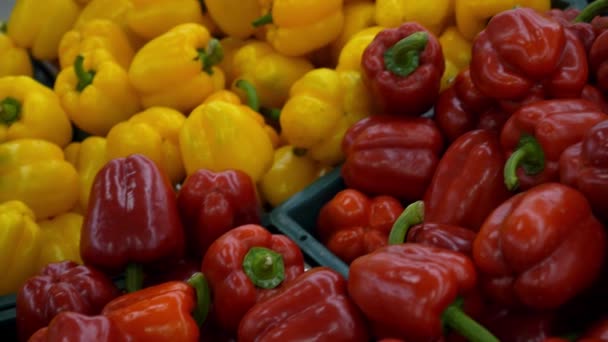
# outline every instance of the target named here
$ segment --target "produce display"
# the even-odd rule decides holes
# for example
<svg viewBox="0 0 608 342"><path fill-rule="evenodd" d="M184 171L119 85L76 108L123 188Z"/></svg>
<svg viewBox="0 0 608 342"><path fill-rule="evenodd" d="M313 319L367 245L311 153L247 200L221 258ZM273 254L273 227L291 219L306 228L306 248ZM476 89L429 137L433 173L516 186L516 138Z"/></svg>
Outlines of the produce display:
<svg viewBox="0 0 608 342"><path fill-rule="evenodd" d="M0 27L0 266L0 335L8 340L39 342L237 341L518 342L608 342L608 8L608 0L583 1L451 0L53 0L18 0Z"/></svg>

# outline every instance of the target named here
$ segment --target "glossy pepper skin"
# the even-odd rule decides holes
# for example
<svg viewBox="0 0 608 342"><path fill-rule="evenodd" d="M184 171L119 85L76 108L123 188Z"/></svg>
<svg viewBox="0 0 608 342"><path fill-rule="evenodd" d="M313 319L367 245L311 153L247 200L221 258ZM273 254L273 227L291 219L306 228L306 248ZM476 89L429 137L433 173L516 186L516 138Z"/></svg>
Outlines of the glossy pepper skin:
<svg viewBox="0 0 608 342"><path fill-rule="evenodd" d="M134 50L124 30L116 23L107 19L95 19L85 23L78 29L73 29L65 33L62 38L59 45L59 62L61 69L63 69L73 66L75 59L80 55L87 57L98 49L106 50L116 63L126 70L128 69L134 55Z"/></svg>
<svg viewBox="0 0 608 342"><path fill-rule="evenodd" d="M379 196L371 198L356 190L347 189L338 193L335 197L322 207L317 220L317 232L322 242L327 246L330 251L347 263L351 262L358 257L372 252L379 248L387 245L388 236L393 225L404 209L398 200L389 196Z"/></svg>
<svg viewBox="0 0 608 342"><path fill-rule="evenodd" d="M420 24L413 22L407 22L396 28L386 29L380 32L368 46L364 52L361 63L366 82L375 100L383 113L415 116L422 115L432 107L439 94L440 82L445 70L445 63L442 52L442 48L435 36Z"/></svg>
<svg viewBox="0 0 608 342"><path fill-rule="evenodd" d="M344 138L342 146L346 157L341 173L347 186L371 195L385 195L392 196L408 201L413 201L422 198L427 187L430 183L443 150L443 139L440 132L431 120L423 118L414 118L380 115L375 115L358 122L349 129Z"/></svg>
<svg viewBox="0 0 608 342"><path fill-rule="evenodd" d="M517 6L528 7L538 11L544 12L551 8L551 0L492 0L481 3L477 3L466 0L455 0L454 5L456 20L458 28L465 38L472 41L486 26L489 19L500 13L511 9Z"/></svg>
<svg viewBox="0 0 608 342"><path fill-rule="evenodd" d="M72 129L68 116L62 107L56 94L51 90L27 76L8 76L0 78L0 142L23 138L31 138L44 139L63 147L69 143L72 137Z"/></svg>
<svg viewBox="0 0 608 342"><path fill-rule="evenodd" d="M467 69L470 63L471 59L472 42L466 39L455 26L451 26L444 31L438 39L441 46L445 61L445 70L442 77L440 90L443 91L449 87L461 71Z"/></svg>
<svg viewBox="0 0 608 342"><path fill-rule="evenodd" d="M337 59L336 71L352 70L362 72L361 63L361 59L364 51L373 40L378 33L385 28L381 26L371 26L356 33L345 43Z"/></svg>
<svg viewBox="0 0 608 342"><path fill-rule="evenodd" d="M603 219L608 219L608 206L605 199L608 194L608 184L606 176L608 172L608 120L605 120L591 127L586 133L582 141L567 148L562 154L559 160L560 182L575 188L582 192L590 203L597 216Z"/></svg>
<svg viewBox="0 0 608 342"><path fill-rule="evenodd" d="M607 49L608 41L608 30L606 30L596 38L590 50L589 57L591 69L597 85L604 93L608 93L608 47Z"/></svg>
<svg viewBox="0 0 608 342"><path fill-rule="evenodd" d="M0 28L0 77L9 76L33 76L33 68L27 50L16 45L14 41Z"/></svg>
<svg viewBox="0 0 608 342"><path fill-rule="evenodd" d="M98 342L127 342L131 339L121 332L114 323L104 316L90 316L74 312L66 311L58 314L50 323L47 327L42 328L32 335L28 342L69 342L90 341L94 340Z"/></svg>
<svg viewBox="0 0 608 342"><path fill-rule="evenodd" d="M223 72L218 68L214 66L222 60L222 51L217 39L212 38L209 32L204 26L194 23L187 23L178 25L144 45L135 55L128 72L130 81L140 96L144 108L155 106L167 106L182 112L188 112L204 101L206 97L216 90L223 88L225 82Z"/></svg>
<svg viewBox="0 0 608 342"><path fill-rule="evenodd" d="M172 184L177 184L185 178L185 171L182 160L179 145L179 132L186 120L184 114L168 107L151 107L143 111L135 114L127 121L121 122L111 128L106 139L106 156L108 160L127 156L138 153L144 155L154 161L157 166L168 176Z"/></svg>
<svg viewBox="0 0 608 342"><path fill-rule="evenodd" d="M251 83L257 92L261 106L269 108L281 108L284 104L289 96L289 90L293 84L305 74L313 69L313 65L308 60L303 57L290 57L282 55L272 48L270 44L266 42L256 41L251 41L237 51L233 57L232 73L236 81L242 79ZM232 90L238 93L238 83L232 83Z"/></svg>
<svg viewBox="0 0 608 342"><path fill-rule="evenodd" d="M486 130L475 130L465 134L453 142L443 156L439 163L424 197L426 222L441 223L460 226L476 231L480 228L486 217L497 207L509 197L509 193L504 185L503 170L506 159L502 151L498 135Z"/></svg>
<svg viewBox="0 0 608 342"><path fill-rule="evenodd" d="M57 77L54 87L55 91L72 122L84 131L92 135L105 136L114 125L126 120L139 111L141 107L139 97L130 82L126 71L110 57L107 51L99 49L91 53L86 57L79 55L74 61L73 66L63 69Z"/></svg>
<svg viewBox="0 0 608 342"><path fill-rule="evenodd" d="M101 272L88 266L80 265L72 261L64 261L50 264L40 270L38 274L28 280L19 291L16 304L17 316L17 326L20 340L25 341L39 329L51 324L51 320L61 312L68 311L88 315L98 315L105 305L118 296L120 292L108 277Z"/></svg>
<svg viewBox="0 0 608 342"><path fill-rule="evenodd" d="M41 7L39 2L34 0L17 0L13 8L8 22L7 33L18 46L28 48L36 59L43 60L54 60L57 56L57 52L60 41L64 33L70 30L77 18L80 12L80 6L73 0L53 0L46 3Z"/></svg>
<svg viewBox="0 0 608 342"><path fill-rule="evenodd" d="M0 202L15 200L23 201L34 213L37 220L41 220L67 212L74 207L78 200L78 174L72 165L64 159L63 151L56 145L48 141L35 139L20 139L0 144L0 177L3 181L0 185Z"/></svg>
<svg viewBox="0 0 608 342"><path fill-rule="evenodd" d="M406 22L417 22L426 28L435 35L440 35L450 19L453 13L453 0L440 0L421 3L415 0L376 0L376 10L375 19L378 25L386 27L397 27Z"/></svg>
<svg viewBox="0 0 608 342"><path fill-rule="evenodd" d="M523 107L511 116L504 126L501 135L501 144L505 153L511 156L505 165L505 183L510 190L520 186L524 190L544 182L559 180L559 159L565 149L581 141L588 130L596 124L608 118L597 105L586 100L578 99L579 100L548 100L535 103Z"/></svg>
<svg viewBox="0 0 608 342"><path fill-rule="evenodd" d="M333 270L325 267L317 267L306 272L287 285L279 294L263 302L256 305L244 316L239 327L238 340L243 342L264 341L278 341L313 340L321 342L342 341L365 342L370 338L364 318L347 294L347 287L345 279Z"/></svg>
<svg viewBox="0 0 608 342"><path fill-rule="evenodd" d="M502 100L523 100L535 86L540 86L542 94L547 98L578 98L588 79L589 74L586 51L582 43L575 34L568 30L556 20L542 14L530 8L517 8L502 12L491 19L487 26L477 37L474 42L470 69L472 79L481 92L490 97ZM506 31L505 27L513 28Z"/></svg>
<svg viewBox="0 0 608 342"><path fill-rule="evenodd" d="M245 314L257 303L267 300L272 297L297 277L304 272L304 261L301 252L295 243L283 235L274 235L259 225L245 225L233 229L218 238L208 249L203 259L202 266L202 271L209 280L209 285L213 294L214 312L219 326L228 332L236 334L240 322Z"/></svg>
<svg viewBox="0 0 608 342"><path fill-rule="evenodd" d="M91 190L94 179L99 170L107 163L106 152L107 142L105 138L92 136L80 142L73 142L64 149L65 159L74 166L78 174L79 184L79 198L78 202L80 211L84 213L87 209Z"/></svg>
<svg viewBox="0 0 608 342"><path fill-rule="evenodd" d="M344 71L340 72L325 68L313 70L302 77L291 87L289 99L281 111L280 122L283 137L290 144L301 149L307 149L310 156L315 160L327 165L334 165L339 163L345 158L341 148L341 143L346 131L354 124L372 113L372 104L371 97L366 88L360 73L355 71Z"/></svg>
<svg viewBox="0 0 608 342"><path fill-rule="evenodd" d="M469 229L461 227L447 224L425 222L414 226L410 228L406 236L407 242L427 245L437 247L462 253L470 256L472 253L472 248L473 242L477 234Z"/></svg>
<svg viewBox="0 0 608 342"><path fill-rule="evenodd" d="M178 208L185 227L191 253L200 257L204 256L210 245L223 234L236 227L247 224L260 224L261 216L261 206L257 198L255 185L247 174L239 170L228 170L217 172L204 169L200 169L188 176L182 185L177 197Z"/></svg>
<svg viewBox="0 0 608 342"><path fill-rule="evenodd" d="M78 264L82 264L79 247L80 243L81 228L84 219L82 215L72 212L68 212L46 220L37 221L40 228L40 247L38 263L38 269L42 269L49 264L64 261L71 261Z"/></svg>
<svg viewBox="0 0 608 342"><path fill-rule="evenodd" d="M253 22L255 27L267 24L266 39L277 51L286 56L303 56L320 48L330 43L340 36L344 23L343 0L315 0L304 2L295 2L288 0L273 0L269 8L262 10L267 13Z"/></svg>
<svg viewBox="0 0 608 342"><path fill-rule="evenodd" d="M221 30L229 36L241 39L245 39L251 36L255 33L256 29L251 23L258 18L262 10L262 3L258 0L206 0L204 2L211 17Z"/></svg>
<svg viewBox="0 0 608 342"><path fill-rule="evenodd" d="M94 180L88 208L82 228L80 245L81 257L86 264L110 273L123 271L129 264L139 264L152 267L164 262L169 263L182 257L184 253L184 234L178 211L174 192L167 176L157 167L153 161L140 154L135 154L128 157L111 160L99 171ZM131 286L129 282L130 274L127 270L127 287Z"/></svg>
<svg viewBox="0 0 608 342"><path fill-rule="evenodd" d="M588 202L582 194L573 188L557 183L545 183L512 197L492 212L485 222L473 244L473 255L476 266L484 276L483 287L489 297L499 302L514 305L521 304L533 309L553 309L557 308L589 286L596 279L602 265L606 247L606 234L601 223L593 216Z"/></svg>
<svg viewBox="0 0 608 342"><path fill-rule="evenodd" d="M0 240L0 265L2 265L1 272L5 275L3 280L0 284L0 295L6 295L17 292L22 285L30 276L34 275L37 271L40 242L40 229L35 219L34 213L23 202L17 201L3 201L0 205L0 233L2 238Z"/></svg>

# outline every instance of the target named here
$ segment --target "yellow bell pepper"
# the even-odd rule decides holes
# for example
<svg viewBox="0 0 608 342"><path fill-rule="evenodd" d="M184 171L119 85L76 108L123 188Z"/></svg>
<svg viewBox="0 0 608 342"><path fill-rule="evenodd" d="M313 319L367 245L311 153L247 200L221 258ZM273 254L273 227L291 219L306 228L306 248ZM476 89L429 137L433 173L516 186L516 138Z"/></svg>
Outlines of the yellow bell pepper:
<svg viewBox="0 0 608 342"><path fill-rule="evenodd" d="M98 172L107 163L106 150L107 143L105 138L92 136L80 142L74 142L67 146L64 150L65 157L68 162L74 166L78 174L79 184L79 208L82 213L87 211L90 193L94 179Z"/></svg>
<svg viewBox="0 0 608 342"><path fill-rule="evenodd" d="M453 15L453 0L432 0L428 1L412 0L376 0L376 21L378 25L388 27L396 27L405 22L415 21L422 25L438 37ZM473 3L477 3L482 1L478 1L464 0Z"/></svg>
<svg viewBox="0 0 608 342"><path fill-rule="evenodd" d="M64 159L64 154L61 148L54 144L44 140L34 139L20 139L0 144L0 202L12 200L20 200L33 210L37 219L43 219L67 212L74 207L78 199L78 174L74 167Z"/></svg>
<svg viewBox="0 0 608 342"><path fill-rule="evenodd" d="M7 76L16 75L32 76L33 72L32 64L30 58L26 49L17 46L13 41L6 33L5 29L6 29L5 23L0 22L0 77Z"/></svg>
<svg viewBox="0 0 608 342"><path fill-rule="evenodd" d="M226 95L216 95L216 100L204 103L196 108L188 117L179 134L179 144L184 164L187 174L191 174L197 170L203 168L215 171L220 171L228 169L238 169L244 171L257 183L273 163L273 144L264 123L263 118L246 106L225 101Z"/></svg>
<svg viewBox="0 0 608 342"><path fill-rule="evenodd" d="M159 168L163 170L174 184L181 182L185 177L185 172L180 153L178 135L186 119L183 114L170 108L162 107L152 107L135 115L127 121L118 124L111 129L107 136L107 145L106 158L109 160L138 153L146 156L155 162Z"/></svg>
<svg viewBox="0 0 608 342"><path fill-rule="evenodd" d="M222 31L229 36L244 39L254 34L256 30L251 24L260 14L262 9L259 0L205 0L205 4L211 17Z"/></svg>
<svg viewBox="0 0 608 342"><path fill-rule="evenodd" d="M200 24L189 23L179 25L162 35L152 40L140 49L133 59L129 72L129 77L132 83L141 96L143 107L162 106L170 107L182 112L188 112L203 102L206 97L216 90L224 88L225 79L222 70L215 66L220 62L223 56L221 45L217 39L211 37L208 30Z"/></svg>
<svg viewBox="0 0 608 342"><path fill-rule="evenodd" d="M59 43L64 33L71 29L80 12L80 6L73 0L49 0L42 3L38 0L17 0L9 18L8 24L7 33L18 46L30 49L33 56L38 59L43 60L52 60L57 58Z"/></svg>
<svg viewBox="0 0 608 342"><path fill-rule="evenodd" d="M471 57L472 43L465 38L455 26L453 26L446 29L443 34L439 37L439 41L442 47L446 68L441 81L441 91L447 89L453 82L460 71L468 67L470 63Z"/></svg>
<svg viewBox="0 0 608 342"><path fill-rule="evenodd" d="M38 263L38 269L41 269L50 263L58 262L68 260L81 264L83 263L80 254L80 241L81 229L83 222L83 216L72 212L57 216L48 220L39 221L38 224L40 228L40 249Z"/></svg>
<svg viewBox="0 0 608 342"><path fill-rule="evenodd" d="M551 0L453 0L455 3L455 10L456 22L459 30L466 39L472 41L476 36L480 32L484 29L489 19L495 15L506 10L511 9L517 6L528 7L544 12L551 8Z"/></svg>
<svg viewBox="0 0 608 342"><path fill-rule="evenodd" d="M17 201L7 201L0 204L0 272L2 275L2 281L0 281L0 296L16 293L24 282L39 271L38 266L38 261L40 242L40 228L35 221L34 213L23 202Z"/></svg>
<svg viewBox="0 0 608 342"><path fill-rule="evenodd" d="M292 86L289 99L283 108L280 117L280 123L283 135L289 144L302 149L308 149L311 157L315 160L327 165L335 165L343 160L343 153L341 147L342 140L346 130L356 122L371 114L372 110L372 101L359 72L355 71L337 71L325 69L316 69L308 73Z"/></svg>
<svg viewBox="0 0 608 342"><path fill-rule="evenodd" d="M289 95L289 90L292 84L315 67L306 59L302 57L291 57L285 56L275 51L271 45L266 42L258 41L252 41L237 51L233 58L233 67L232 71L236 79L243 79L252 84L255 88L259 97L260 105L269 108L279 108L283 106ZM242 94L234 81L231 89L238 93Z"/></svg>
<svg viewBox="0 0 608 342"><path fill-rule="evenodd" d="M344 4L344 25L341 33L337 39L329 45L331 59L335 65L342 50L351 37L362 30L376 25L375 14L375 4L373 0L357 0Z"/></svg>
<svg viewBox="0 0 608 342"><path fill-rule="evenodd" d="M99 49L84 57L79 55L75 60L73 66L62 70L57 77L54 88L71 120L82 130L93 135L105 136L114 125L129 118L141 109L138 95L129 80L127 72L109 56L107 51Z"/></svg>
<svg viewBox="0 0 608 342"><path fill-rule="evenodd" d="M373 40L378 33L384 29L384 27L378 26L374 26L362 30L355 34L344 46L338 58L338 63L335 70L341 71L350 70L361 71L361 60L364 51Z"/></svg>
<svg viewBox="0 0 608 342"><path fill-rule="evenodd" d="M107 19L94 19L84 24L78 29L74 29L66 33L61 40L59 47L59 59L61 70L72 66L77 56L80 55L86 57L97 49L103 49L109 52L115 61L125 69L128 69L134 54L134 51L126 34L122 28L114 22Z"/></svg>
<svg viewBox="0 0 608 342"><path fill-rule="evenodd" d="M21 138L36 138L50 141L62 147L67 145L72 137L72 128L67 115L62 107L56 94L51 90L27 76L6 76L0 78L0 143Z"/></svg>
<svg viewBox="0 0 608 342"><path fill-rule="evenodd" d="M231 37L227 37L220 40L221 45L223 50L223 56L222 60L217 66L224 72L226 84L232 84L235 79L233 68L233 63L234 57L239 50L249 42L239 38Z"/></svg>
<svg viewBox="0 0 608 342"><path fill-rule="evenodd" d="M314 182L319 176L323 167L305 153L301 154L297 149L290 145L285 145L274 151L274 157L272 166L262 178L260 182L260 191L263 197L271 206L275 207L279 205L295 194Z"/></svg>
<svg viewBox="0 0 608 342"><path fill-rule="evenodd" d="M263 25L270 24L267 28L266 38L277 51L288 56L303 56L327 45L339 37L344 23L344 16L342 8L343 0L312 0L304 1L282 0L273 0L268 13L254 21L254 26L259 27Z"/></svg>

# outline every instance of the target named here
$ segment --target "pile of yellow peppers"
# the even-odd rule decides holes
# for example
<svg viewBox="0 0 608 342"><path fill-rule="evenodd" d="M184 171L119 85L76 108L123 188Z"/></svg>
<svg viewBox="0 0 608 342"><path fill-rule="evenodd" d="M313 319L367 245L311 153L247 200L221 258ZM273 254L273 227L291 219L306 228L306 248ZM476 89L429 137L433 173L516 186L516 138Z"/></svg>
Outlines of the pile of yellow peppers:
<svg viewBox="0 0 608 342"><path fill-rule="evenodd" d="M269 207L278 206L344 160L340 142L349 126L376 111L360 73L361 54L379 31L409 21L417 21L439 37L447 64L441 87L448 87L459 71L469 66L471 42L490 17L517 4L547 10L550 0L436 0L432 1L402 0L53 0L40 7L40 0L18 0L0 35L0 266L11 277L0 284L0 295L11 293L42 265L59 260L80 261L78 250L80 228L88 203L91 186L98 171L111 159L137 153L145 154L164 170L176 186L200 167L212 170L241 169L257 183L260 196ZM34 80L31 58L55 65L59 71L52 90ZM80 142L73 139L77 130L89 136Z"/></svg>

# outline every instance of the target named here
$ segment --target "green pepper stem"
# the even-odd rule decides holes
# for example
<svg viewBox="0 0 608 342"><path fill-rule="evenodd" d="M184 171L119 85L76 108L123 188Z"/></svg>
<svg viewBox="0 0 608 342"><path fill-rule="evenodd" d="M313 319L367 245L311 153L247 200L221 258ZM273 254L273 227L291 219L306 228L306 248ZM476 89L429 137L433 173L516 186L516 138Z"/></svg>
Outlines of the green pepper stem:
<svg viewBox="0 0 608 342"><path fill-rule="evenodd" d="M265 117L272 121L276 122L280 120L281 110L282 109L274 108L262 108L261 110L261 114Z"/></svg>
<svg viewBox="0 0 608 342"><path fill-rule="evenodd" d="M203 70L210 75L214 74L213 73L212 67L220 63L223 59L224 55L223 48L219 40L213 37L208 43L205 48L198 49L198 56L197 58L201 61Z"/></svg>
<svg viewBox="0 0 608 342"><path fill-rule="evenodd" d="M402 39L384 52L384 61L386 69L396 75L402 77L406 77L415 71L420 64L420 55L427 45L429 37L427 32L420 31L412 34Z"/></svg>
<svg viewBox="0 0 608 342"><path fill-rule="evenodd" d="M127 267L125 274L125 285L127 292L131 293L142 289L143 285L143 267L139 264L134 263L130 263Z"/></svg>
<svg viewBox="0 0 608 342"><path fill-rule="evenodd" d="M21 103L16 99L11 97L7 97L0 102L0 124L9 125L9 126L13 123L19 120L21 111Z"/></svg>
<svg viewBox="0 0 608 342"><path fill-rule="evenodd" d="M521 137L516 150L511 155L507 161L504 168L504 181L507 188L511 191L515 190L519 185L519 180L517 174L517 169L521 166L527 175L535 175L540 173L544 170L545 162L545 158L543 148L533 136L525 134Z"/></svg>
<svg viewBox="0 0 608 342"><path fill-rule="evenodd" d="M194 288L196 295L197 303L194 310L194 317L199 327L204 323L208 315L210 307L211 298L209 286L206 278L203 273L197 272L190 277L187 282L190 286Z"/></svg>
<svg viewBox="0 0 608 342"><path fill-rule="evenodd" d="M6 33L8 28L7 25L8 24L4 21L0 21L0 32L2 33Z"/></svg>
<svg viewBox="0 0 608 342"><path fill-rule="evenodd" d="M257 28L258 27L273 23L273 18L271 13L270 12L252 21L252 25Z"/></svg>
<svg viewBox="0 0 608 342"><path fill-rule="evenodd" d="M238 88L244 91L247 99L247 105L252 109L258 113L260 109L260 103L258 95L256 90L254 86L248 81L243 79L239 79L235 84L237 88Z"/></svg>
<svg viewBox="0 0 608 342"><path fill-rule="evenodd" d="M424 201L417 201L405 207L405 209L397 219L393 225L391 231L389 235L388 243L389 245L400 244L404 243L409 229L412 226L422 223L424 219Z"/></svg>
<svg viewBox="0 0 608 342"><path fill-rule="evenodd" d="M244 257L243 266L244 271L253 283L260 288L269 289L277 287L285 279L285 268L282 255L281 254L266 248L260 247L252 247Z"/></svg>
<svg viewBox="0 0 608 342"><path fill-rule="evenodd" d="M307 150L307 149L295 147L293 149L293 153L295 156L302 157L306 155L308 151Z"/></svg>
<svg viewBox="0 0 608 342"><path fill-rule="evenodd" d="M471 342L500 342L496 337L484 327L470 317L465 313L462 310L457 304L452 304L443 312L442 316L443 322Z"/></svg>
<svg viewBox="0 0 608 342"><path fill-rule="evenodd" d="M584 22L590 22L604 10L608 9L608 0L597 0L590 4L582 10L579 14L574 20L575 23Z"/></svg>
<svg viewBox="0 0 608 342"><path fill-rule="evenodd" d="M82 55L78 55L75 59L74 64L74 70L76 75L78 79L78 82L76 86L77 91L82 92L88 85L92 84L95 75L95 71L91 70L87 71L84 68L84 58Z"/></svg>

